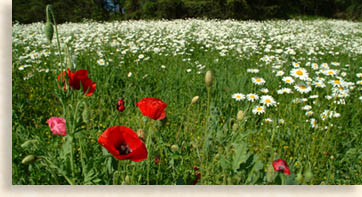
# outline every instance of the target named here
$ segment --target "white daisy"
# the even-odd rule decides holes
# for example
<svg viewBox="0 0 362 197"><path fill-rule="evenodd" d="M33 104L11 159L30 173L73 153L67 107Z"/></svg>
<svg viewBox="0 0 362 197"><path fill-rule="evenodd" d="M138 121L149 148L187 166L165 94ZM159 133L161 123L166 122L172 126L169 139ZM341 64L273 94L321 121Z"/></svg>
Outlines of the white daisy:
<svg viewBox="0 0 362 197"><path fill-rule="evenodd" d="M258 73L260 71L257 69L247 69L247 72L252 73Z"/></svg>
<svg viewBox="0 0 362 197"><path fill-rule="evenodd" d="M247 99L248 100L252 102L254 102L254 101L259 99L259 96L253 93L250 93L246 95Z"/></svg>
<svg viewBox="0 0 362 197"><path fill-rule="evenodd" d="M266 81L262 78L258 77L253 77L252 80L253 83L257 85L263 85L265 82Z"/></svg>
<svg viewBox="0 0 362 197"><path fill-rule="evenodd" d="M312 109L312 106L308 105L306 105L302 107L302 110L308 111L308 110Z"/></svg>
<svg viewBox="0 0 362 197"><path fill-rule="evenodd" d="M282 71L278 71L276 74L276 76L283 76L284 74L284 72Z"/></svg>
<svg viewBox="0 0 362 197"><path fill-rule="evenodd" d="M313 111L308 111L304 114L307 116L312 116L313 115Z"/></svg>
<svg viewBox="0 0 362 197"><path fill-rule="evenodd" d="M316 128L317 126L317 121L313 118L310 119L311 126L312 128Z"/></svg>
<svg viewBox="0 0 362 197"><path fill-rule="evenodd" d="M261 91L261 92L265 94L266 94L270 91L266 88L263 88L259 90Z"/></svg>
<svg viewBox="0 0 362 197"><path fill-rule="evenodd" d="M252 111L253 114L261 114L265 112L265 108L262 106L256 106Z"/></svg>
<svg viewBox="0 0 362 197"><path fill-rule="evenodd" d="M308 78L308 71L307 73L306 69L302 68L295 68L291 70L290 73L293 76L302 80L307 80Z"/></svg>
<svg viewBox="0 0 362 197"><path fill-rule="evenodd" d="M294 87L298 92L303 93L307 93L311 91L312 90L311 87L306 84L302 83L298 83L300 84L294 86Z"/></svg>
<svg viewBox="0 0 362 197"><path fill-rule="evenodd" d="M105 64L105 63L104 59L100 59L96 62L101 66L104 66Z"/></svg>
<svg viewBox="0 0 362 197"><path fill-rule="evenodd" d="M236 93L232 95L232 99L233 98L238 101L243 100L245 99L245 95L240 93Z"/></svg>
<svg viewBox="0 0 362 197"><path fill-rule="evenodd" d="M261 103L267 106L267 107L271 106L275 106L276 105L276 101L273 99L274 98L268 95L263 95L265 96L261 96L260 103Z"/></svg>
<svg viewBox="0 0 362 197"><path fill-rule="evenodd" d="M277 90L277 93L280 94L288 94L292 93L292 90L289 88L284 88Z"/></svg>
<svg viewBox="0 0 362 197"><path fill-rule="evenodd" d="M293 84L295 81L292 77L288 76L285 77L284 78L283 76L282 81L288 84Z"/></svg>

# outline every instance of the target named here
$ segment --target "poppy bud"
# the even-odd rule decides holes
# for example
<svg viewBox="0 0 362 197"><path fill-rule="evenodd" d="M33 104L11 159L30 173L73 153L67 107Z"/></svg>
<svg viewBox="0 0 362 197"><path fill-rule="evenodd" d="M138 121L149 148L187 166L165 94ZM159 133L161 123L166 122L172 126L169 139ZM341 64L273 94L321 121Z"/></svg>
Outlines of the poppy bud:
<svg viewBox="0 0 362 197"><path fill-rule="evenodd" d="M301 172L300 171L297 175L296 180L300 185L303 181L303 176Z"/></svg>
<svg viewBox="0 0 362 197"><path fill-rule="evenodd" d="M26 164L25 165L35 162L37 158L35 155L30 155L26 156L22 161L22 164Z"/></svg>
<svg viewBox="0 0 362 197"><path fill-rule="evenodd" d="M312 173L310 168L309 168L305 171L304 175L305 179L306 182L310 182L313 178L313 173Z"/></svg>
<svg viewBox="0 0 362 197"><path fill-rule="evenodd" d="M37 142L37 140L29 140L27 141L22 144L21 145L22 148L28 148L33 144Z"/></svg>
<svg viewBox="0 0 362 197"><path fill-rule="evenodd" d="M211 87L213 82L213 74L210 70L208 71L207 72L205 76L205 83L207 87Z"/></svg>
<svg viewBox="0 0 362 197"><path fill-rule="evenodd" d="M192 102L190 103L194 104L198 102L199 98L199 96L196 96L192 98Z"/></svg>
<svg viewBox="0 0 362 197"><path fill-rule="evenodd" d="M138 137L143 140L145 139L145 137L143 129L138 129L137 132Z"/></svg>
<svg viewBox="0 0 362 197"><path fill-rule="evenodd" d="M130 177L127 175L125 178L125 182L126 184L130 184Z"/></svg>
<svg viewBox="0 0 362 197"><path fill-rule="evenodd" d="M242 120L244 117L244 113L241 109L237 114L237 118L238 120Z"/></svg>
<svg viewBox="0 0 362 197"><path fill-rule="evenodd" d="M179 146L175 144L171 146L171 150L173 151L177 151L179 147L177 147Z"/></svg>
<svg viewBox="0 0 362 197"><path fill-rule="evenodd" d="M54 32L53 25L48 21L47 21L44 28L44 32L46 37L49 42L50 43L51 43L53 36Z"/></svg>

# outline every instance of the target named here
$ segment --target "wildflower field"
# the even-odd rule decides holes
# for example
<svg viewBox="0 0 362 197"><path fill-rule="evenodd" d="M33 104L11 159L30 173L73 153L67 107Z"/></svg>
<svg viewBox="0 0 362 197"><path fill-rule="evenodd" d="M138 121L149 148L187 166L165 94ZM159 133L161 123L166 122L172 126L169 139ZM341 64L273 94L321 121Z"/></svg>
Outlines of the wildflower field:
<svg viewBox="0 0 362 197"><path fill-rule="evenodd" d="M57 24L51 43L44 33L44 23L35 23L27 25L12 24L12 184L17 185L90 184L175 185L185 184L218 185L271 184L362 184L362 112L362 23L334 20L287 20L265 21L203 20L189 19L169 21L130 21L99 23L93 22Z"/></svg>

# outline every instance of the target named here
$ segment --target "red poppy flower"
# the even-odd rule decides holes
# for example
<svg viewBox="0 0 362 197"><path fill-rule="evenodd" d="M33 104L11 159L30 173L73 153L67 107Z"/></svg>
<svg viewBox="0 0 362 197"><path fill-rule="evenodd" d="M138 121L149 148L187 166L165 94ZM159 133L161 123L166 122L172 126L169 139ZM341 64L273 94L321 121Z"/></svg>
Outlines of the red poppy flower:
<svg viewBox="0 0 362 197"><path fill-rule="evenodd" d="M117 105L117 110L121 112L123 112L125 110L124 101L125 100L119 99Z"/></svg>
<svg viewBox="0 0 362 197"><path fill-rule="evenodd" d="M130 129L124 126L115 126L109 128L104 131L102 135L98 139L98 143L104 147L116 158L122 160L130 160L138 162L147 159L147 150L145 144L138 138L137 133Z"/></svg>
<svg viewBox="0 0 362 197"><path fill-rule="evenodd" d="M290 171L288 166L286 162L287 161L281 160L283 159L280 159L273 161L272 164L275 171L284 172L282 173L290 175Z"/></svg>
<svg viewBox="0 0 362 197"><path fill-rule="evenodd" d="M139 108L142 114L151 118L152 119L157 120L161 120L165 118L166 117L166 113L164 110L167 106L168 105L161 100L156 98L149 97L145 97L147 98L144 98L136 104Z"/></svg>
<svg viewBox="0 0 362 197"><path fill-rule="evenodd" d="M67 70L67 74L69 77L69 85L73 88L79 91L82 84L84 94L87 93L86 96L89 96L93 94L93 93L96 89L96 82L91 82L93 81L89 78L88 77L88 70L82 69L79 70L74 73L72 73L68 68ZM63 82L65 81L64 78L65 72L63 72ZM58 80L60 80L60 73L58 76ZM65 90L66 92L66 85L64 85Z"/></svg>

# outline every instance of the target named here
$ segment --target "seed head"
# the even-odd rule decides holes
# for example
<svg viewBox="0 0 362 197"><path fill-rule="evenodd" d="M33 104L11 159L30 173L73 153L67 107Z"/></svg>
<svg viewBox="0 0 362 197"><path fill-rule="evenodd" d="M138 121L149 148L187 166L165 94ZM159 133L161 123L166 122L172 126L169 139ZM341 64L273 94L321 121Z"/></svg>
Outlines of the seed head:
<svg viewBox="0 0 362 197"><path fill-rule="evenodd" d="M205 79L205 83L207 87L211 87L213 82L213 77L214 79L213 74L210 70L206 72Z"/></svg>
<svg viewBox="0 0 362 197"><path fill-rule="evenodd" d="M192 102L190 103L194 104L198 102L199 98L199 96L196 96L192 98Z"/></svg>
<svg viewBox="0 0 362 197"><path fill-rule="evenodd" d="M22 164L26 164L25 165L35 162L37 158L35 155L30 155L26 156L22 161Z"/></svg>

